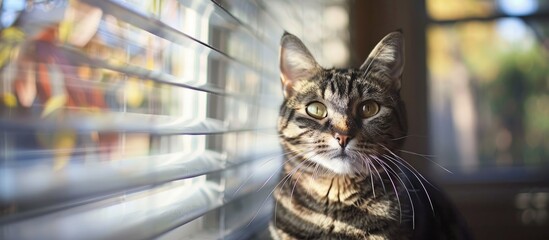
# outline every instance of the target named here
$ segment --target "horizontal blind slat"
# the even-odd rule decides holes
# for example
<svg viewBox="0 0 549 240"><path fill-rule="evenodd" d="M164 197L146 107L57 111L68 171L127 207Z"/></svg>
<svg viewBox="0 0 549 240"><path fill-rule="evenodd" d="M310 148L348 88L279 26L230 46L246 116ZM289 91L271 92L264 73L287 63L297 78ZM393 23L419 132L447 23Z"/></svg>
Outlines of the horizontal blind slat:
<svg viewBox="0 0 549 240"><path fill-rule="evenodd" d="M161 135L205 135L226 133L233 132L243 132L272 129L272 126L240 127L231 127L223 121L215 119L207 118L202 120L190 119L179 117L122 112L109 112L93 113L81 111L65 111L67 112L58 113L55 118L31 118L27 116L22 116L14 115L0 119L0 130L7 132L16 132L20 130L27 130L31 129L49 132L67 130L73 130L80 133L89 132L109 132L132 133L145 133Z"/></svg>
<svg viewBox="0 0 549 240"><path fill-rule="evenodd" d="M35 164L31 166L25 165L2 169L2 182L7 183L0 186L0 200L7 202L16 201L24 205L35 204L44 204L67 201L87 196L92 196L133 187L156 184L173 180L188 178L223 169L222 163L224 158L221 154L210 151L207 151L198 155L194 154L173 153L134 159L120 160L105 163L87 164L73 164L68 166L62 171L57 171L45 164ZM31 179L41 179L39 183Z"/></svg>
<svg viewBox="0 0 549 240"><path fill-rule="evenodd" d="M253 71L257 71L261 68L263 72L270 71L274 74L276 73L268 68L262 68L258 65L261 62L245 62L240 59L230 55L223 51L207 43L193 37L183 32L168 25L156 18L138 10L131 6L125 3L113 0L104 0L100 1L86 0L81 0L84 2L102 9L105 13L110 14L118 18L152 34L170 41L186 46L193 46L202 53L208 53L212 54L217 58L222 58L239 64Z"/></svg>
<svg viewBox="0 0 549 240"><path fill-rule="evenodd" d="M250 32L255 38L263 43L267 46L266 50L272 51L278 48L278 42L274 42L272 38L268 38L265 34L264 28L260 28L255 25L255 27L249 22L242 20L236 16L230 11L225 7L214 0L210 2L199 0L193 0L193 3L198 1L204 4L211 4L215 7L217 15L218 14L224 19L228 21L234 21L236 24ZM276 30L283 31L282 29L278 29ZM273 31L275 30L270 30Z"/></svg>
<svg viewBox="0 0 549 240"><path fill-rule="evenodd" d="M0 226L4 235L8 239L130 239L148 239L178 225L183 224L196 218L213 209L222 205L221 193L216 184L206 183L196 187L172 187L167 190L147 196L130 199L121 198L61 211L48 215L14 223ZM64 228L64 226L81 226L72 228ZM59 229L53 232L52 229Z"/></svg>
<svg viewBox="0 0 549 240"><path fill-rule="evenodd" d="M143 80L152 80L159 83L210 93L231 97L251 102L255 102L255 96L246 95L239 92L232 92L206 84L198 84L194 81L190 79L179 78L169 74L158 71L149 70L145 68L137 66L133 66L128 64L120 65L121 64L116 65L110 64L104 60L92 58L80 52L68 47L63 47L62 49L64 54L75 63L85 64L91 67L103 68L139 78ZM278 80L278 76L272 75L265 75L264 73L263 77L267 77ZM278 96L272 96L266 95L261 97L276 99L281 98Z"/></svg>
<svg viewBox="0 0 549 240"><path fill-rule="evenodd" d="M120 64L116 65L110 64L104 60L100 59L96 59L89 57L83 53L74 50L69 48L63 48L65 55L76 63L85 64L91 67L103 68L139 78L145 80L152 80L156 82L189 89L222 95L235 95L233 94L227 93L222 89L216 88L212 86L204 85L199 85L189 79L177 78L169 74L164 73L160 71L155 71L140 67L127 64L121 65Z"/></svg>
<svg viewBox="0 0 549 240"><path fill-rule="evenodd" d="M158 237L157 240L180 240L184 235L187 240L219 239L228 240L257 239L268 239L268 235L259 235L268 231L266 228L272 217L272 213L271 209L275 206L271 201L262 206L246 204L246 208L243 213L239 214L239 218L235 221L229 222L231 226L220 232L214 231L211 229L205 229L197 232L193 232L190 236L183 233L188 226L182 226L166 233ZM248 203L253 203L256 199L251 194L238 200ZM267 188L268 189L256 193L256 195L267 198L271 189Z"/></svg>
<svg viewBox="0 0 549 240"><path fill-rule="evenodd" d="M124 239L149 239L163 234L228 203L247 196L270 196L275 183L266 182L262 181L250 182L251 188L229 197L225 196L219 185L209 182L198 185L170 186L163 186L130 194L59 211L53 213L0 225L0 230L7 239ZM268 205L266 209L251 209L248 214L253 219L258 211L264 210L258 217L265 217L265 213L270 211ZM277 167L263 168L263 171L275 173ZM66 226L87 226L85 227L66 228ZM244 226L244 220L239 225ZM56 228L60 231L51 231Z"/></svg>
<svg viewBox="0 0 549 240"><path fill-rule="evenodd" d="M62 171L55 170L43 163L30 166L22 164L18 166L0 168L0 198L0 203L16 202L30 212L0 220L0 222L10 222L22 218L27 218L32 215L42 215L43 213L96 201L109 197L119 191L166 183L172 181L190 178L232 168L240 168L252 162L273 161L279 158L277 149L263 149L262 153L257 153L235 159L231 159L222 154L211 151L191 154L177 153L91 164L74 164L70 165ZM243 183L245 187L231 193L225 200L231 200L243 194L247 194L258 188L258 183L251 181Z"/></svg>

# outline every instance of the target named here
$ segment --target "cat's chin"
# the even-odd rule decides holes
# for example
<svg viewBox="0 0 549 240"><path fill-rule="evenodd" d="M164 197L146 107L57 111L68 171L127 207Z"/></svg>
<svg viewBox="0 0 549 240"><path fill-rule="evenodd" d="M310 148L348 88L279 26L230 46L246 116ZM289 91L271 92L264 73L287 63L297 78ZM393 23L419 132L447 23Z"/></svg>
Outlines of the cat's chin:
<svg viewBox="0 0 549 240"><path fill-rule="evenodd" d="M356 175L357 171L363 167L357 165L355 160L346 155L341 155L330 158L320 156L314 157L311 160L336 174L341 175Z"/></svg>

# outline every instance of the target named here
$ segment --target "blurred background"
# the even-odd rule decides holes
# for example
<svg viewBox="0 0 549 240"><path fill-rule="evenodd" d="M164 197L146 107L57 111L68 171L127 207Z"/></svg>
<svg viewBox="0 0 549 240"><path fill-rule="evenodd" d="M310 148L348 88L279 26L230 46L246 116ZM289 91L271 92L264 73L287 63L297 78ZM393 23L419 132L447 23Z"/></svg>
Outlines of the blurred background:
<svg viewBox="0 0 549 240"><path fill-rule="evenodd" d="M270 218L272 204L269 195L275 185L282 157L274 128L282 98L278 72L278 46L280 37L285 30L301 37L323 67L359 67L376 43L386 34L400 28L406 36L406 65L403 81L402 95L407 105L410 130L402 156L437 183L455 202L477 239L547 239L549 235L549 90L549 0L394 0L382 1L336 0L32 0L2 0L0 9L0 239L246 239L263 230Z"/></svg>
<svg viewBox="0 0 549 240"><path fill-rule="evenodd" d="M386 1L354 1L351 11L351 48L354 54L351 62L357 66L381 37L393 29L403 28L406 38L406 64L403 82L402 94L407 106L410 130L403 156L435 180L452 199L468 222L476 239L547 239L549 235L549 222L547 210L549 202L549 94L549 0L440 0L408 1L390 0Z"/></svg>

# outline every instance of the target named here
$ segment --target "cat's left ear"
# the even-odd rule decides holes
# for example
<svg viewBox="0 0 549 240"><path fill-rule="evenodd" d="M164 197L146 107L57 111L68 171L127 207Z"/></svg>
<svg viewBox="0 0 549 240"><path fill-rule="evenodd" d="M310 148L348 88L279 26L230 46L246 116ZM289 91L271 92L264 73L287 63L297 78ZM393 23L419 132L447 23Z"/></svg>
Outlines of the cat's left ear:
<svg viewBox="0 0 549 240"><path fill-rule="evenodd" d="M399 30L388 34L379 42L359 69L366 71L370 71L383 74L385 76L391 81L391 85L398 91L401 87L401 78L404 66L404 37L402 31Z"/></svg>

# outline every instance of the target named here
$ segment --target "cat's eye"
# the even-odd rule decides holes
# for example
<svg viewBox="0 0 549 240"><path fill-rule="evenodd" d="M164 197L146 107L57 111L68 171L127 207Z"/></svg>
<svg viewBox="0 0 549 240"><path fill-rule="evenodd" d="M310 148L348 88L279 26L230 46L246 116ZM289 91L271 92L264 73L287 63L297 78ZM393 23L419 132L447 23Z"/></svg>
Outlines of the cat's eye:
<svg viewBox="0 0 549 240"><path fill-rule="evenodd" d="M319 102L311 102L313 103L308 104L306 108L306 111L308 115L314 118L318 119L322 119L326 117L327 117L327 109L325 105Z"/></svg>
<svg viewBox="0 0 549 240"><path fill-rule="evenodd" d="M372 101L367 101L358 106L360 107L358 109L358 114L363 118L369 118L376 115L379 112L380 108L380 107L376 102Z"/></svg>

